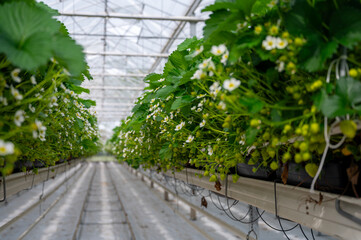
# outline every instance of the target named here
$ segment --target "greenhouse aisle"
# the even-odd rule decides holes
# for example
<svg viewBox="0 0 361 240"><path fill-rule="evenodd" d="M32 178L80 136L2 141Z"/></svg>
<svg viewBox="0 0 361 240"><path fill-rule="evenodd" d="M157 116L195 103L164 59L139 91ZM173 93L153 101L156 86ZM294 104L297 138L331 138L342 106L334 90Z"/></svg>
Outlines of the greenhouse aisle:
<svg viewBox="0 0 361 240"><path fill-rule="evenodd" d="M60 175L45 184L41 184L9 200L8 204L0 206L0 216L12 216L20 211L18 206L25 206L33 200L41 202L40 205L25 213L20 219L13 223L4 231L0 231L0 239L108 239L207 239L204 235L185 220L180 217L145 184L127 171L124 167L113 162L89 162L77 167L68 183L64 183L66 176ZM50 192L56 181L62 186L49 197L43 200L39 200L39 194ZM212 234L212 239L225 239L220 235ZM237 239L230 234L226 239ZM210 227L204 226L203 230L207 232ZM0 219L2 222L7 219Z"/></svg>

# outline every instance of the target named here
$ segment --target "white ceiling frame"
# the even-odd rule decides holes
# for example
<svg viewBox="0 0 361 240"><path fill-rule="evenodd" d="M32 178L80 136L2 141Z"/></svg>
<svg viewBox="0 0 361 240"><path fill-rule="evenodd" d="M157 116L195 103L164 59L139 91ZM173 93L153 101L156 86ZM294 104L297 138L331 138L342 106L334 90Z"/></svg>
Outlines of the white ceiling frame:
<svg viewBox="0 0 361 240"><path fill-rule="evenodd" d="M151 57L164 58L168 58L169 54L165 53L160 54L156 54L138 53L125 53L107 52L83 52L88 55L93 55L110 56L117 56L134 57Z"/></svg>
<svg viewBox="0 0 361 240"><path fill-rule="evenodd" d="M121 90L138 91L143 91L144 89L144 87L137 87L121 86L87 86L85 87L91 90L93 89L94 90Z"/></svg>
<svg viewBox="0 0 361 240"><path fill-rule="evenodd" d="M136 15L124 14L120 14L110 13L112 14L100 13L96 14L92 13L85 13L87 12L81 13L70 13L62 12L64 13L60 13L59 12L60 16L81 17L87 17L108 18L115 18L126 19L130 19L135 20L133 19L142 20L152 20L167 21L171 21L192 22L202 22L206 20L203 18L188 16L154 16Z"/></svg>

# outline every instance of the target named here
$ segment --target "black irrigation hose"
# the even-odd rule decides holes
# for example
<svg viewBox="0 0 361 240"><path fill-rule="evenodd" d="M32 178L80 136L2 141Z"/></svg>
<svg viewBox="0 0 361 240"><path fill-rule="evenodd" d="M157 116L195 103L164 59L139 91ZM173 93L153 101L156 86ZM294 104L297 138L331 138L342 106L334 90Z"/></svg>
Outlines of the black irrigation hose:
<svg viewBox="0 0 361 240"><path fill-rule="evenodd" d="M313 229L311 229L311 231L312 239L315 240L314 233L313 234Z"/></svg>
<svg viewBox="0 0 361 240"><path fill-rule="evenodd" d="M307 240L309 240L305 233L304 233L303 229L301 225L299 225L301 231L304 236Z"/></svg>
<svg viewBox="0 0 361 240"><path fill-rule="evenodd" d="M267 226L276 231L283 231L281 230L283 229L279 229L275 227L274 227L267 222L262 216L264 212L263 210L262 214L259 213L259 209L257 208L256 207L257 212L261 219ZM285 231L286 232L294 230L297 226L298 227L299 224L297 224L291 228L287 229L282 230Z"/></svg>
<svg viewBox="0 0 361 240"><path fill-rule="evenodd" d="M243 223L244 224L250 224L255 222L258 221L259 217L258 218L253 220L254 221L247 221L249 222L243 221L241 221L249 215L250 211L250 208L248 211L242 218L239 218L235 217L231 210L228 209L227 211L225 208L224 209L220 201L219 196L218 199L219 203L221 207L220 209L214 202L212 196L211 198L212 202L216 207L217 208L225 213L231 220ZM230 214L227 212L228 211L230 212Z"/></svg>
<svg viewBox="0 0 361 240"><path fill-rule="evenodd" d="M231 220L239 222L245 224L252 224L260 219L270 228L275 231L282 232L287 239L290 240L289 235L288 237L287 232L291 231L299 227L302 233L306 240L309 240L302 227L299 223L292 227L287 229L284 228L281 220L284 220L278 216L277 202L277 198L276 181L274 183L275 208L275 214L279 224L280 228L275 227L269 224L262 215L265 213L265 209L261 214L258 208L256 208L258 216L257 218L250 221L241 221L244 219L250 214L250 207L246 213L242 218L237 218L233 212L232 213L232 208L237 205L240 201L232 199L233 203L230 205L228 194L228 177L226 183L225 196L221 196L225 198L227 207L225 208L222 203L220 199L220 195L209 190L208 191L208 195L206 196L202 194L205 189L197 186L192 185L183 181L179 181L174 177L176 176L170 177L164 174L162 178L168 186L174 187L176 193L178 196L177 185L181 192L190 197L198 196L209 197L214 206L219 210L223 211ZM216 195L218 200L218 204L213 200L212 194ZM311 230L312 240L315 240L314 234L312 228ZM196 194L193 194L194 191L200 191ZM195 186L196 190L193 190ZM192 191L192 193L189 192Z"/></svg>

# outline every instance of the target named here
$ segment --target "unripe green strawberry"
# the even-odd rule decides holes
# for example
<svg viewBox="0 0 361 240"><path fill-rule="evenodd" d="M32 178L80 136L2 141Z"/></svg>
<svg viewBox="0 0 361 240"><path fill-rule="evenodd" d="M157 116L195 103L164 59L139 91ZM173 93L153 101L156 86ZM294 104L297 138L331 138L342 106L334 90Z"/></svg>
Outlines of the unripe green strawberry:
<svg viewBox="0 0 361 240"><path fill-rule="evenodd" d="M309 128L309 126L310 125L306 124L302 126L302 134L303 136L307 136Z"/></svg>
<svg viewBox="0 0 361 240"><path fill-rule="evenodd" d="M278 168L279 167L277 162L276 161L272 161L271 165L270 163L270 168L273 170L277 170Z"/></svg>
<svg viewBox="0 0 361 240"><path fill-rule="evenodd" d="M209 171L204 171L203 176L209 176Z"/></svg>
<svg viewBox="0 0 361 240"><path fill-rule="evenodd" d="M289 160L291 159L291 155L290 152L287 152L283 154L282 158L282 162L285 163Z"/></svg>
<svg viewBox="0 0 361 240"><path fill-rule="evenodd" d="M226 178L226 174L222 173L221 175L220 173L220 178L221 180L225 180Z"/></svg>
<svg viewBox="0 0 361 240"><path fill-rule="evenodd" d="M302 129L298 127L299 128L296 128L295 132L297 135L301 135L302 133Z"/></svg>
<svg viewBox="0 0 361 240"><path fill-rule="evenodd" d="M307 165L306 163L305 169L309 176L313 178L313 176L314 178L318 170L318 166L316 164L312 163L308 163Z"/></svg>
<svg viewBox="0 0 361 240"><path fill-rule="evenodd" d="M286 136L282 136L280 140L282 143L286 143L287 142L289 138Z"/></svg>
<svg viewBox="0 0 361 240"><path fill-rule="evenodd" d="M304 40L298 37L296 39L295 37L294 44L297 46L302 46L304 44Z"/></svg>
<svg viewBox="0 0 361 240"><path fill-rule="evenodd" d="M276 147L279 142L279 139L277 137L273 137L272 140L271 145L272 147Z"/></svg>
<svg viewBox="0 0 361 240"><path fill-rule="evenodd" d="M291 129L292 131L292 126L289 124L288 124L284 126L283 133L288 133Z"/></svg>
<svg viewBox="0 0 361 240"><path fill-rule="evenodd" d="M264 139L262 140L268 141L270 138L270 133L269 132L265 132L262 137Z"/></svg>
<svg viewBox="0 0 361 240"><path fill-rule="evenodd" d="M353 68L349 70L349 75L354 78L357 77L358 73L356 69Z"/></svg>
<svg viewBox="0 0 361 240"><path fill-rule="evenodd" d="M267 152L271 158L274 158L276 153L275 150L271 148L270 150L269 148Z"/></svg>
<svg viewBox="0 0 361 240"><path fill-rule="evenodd" d="M297 141L293 143L293 145L295 148L299 148L300 144L300 143L301 142Z"/></svg>
<svg viewBox="0 0 361 240"><path fill-rule="evenodd" d="M218 178L217 177L216 175L212 175L209 180L211 182L216 182Z"/></svg>
<svg viewBox="0 0 361 240"><path fill-rule="evenodd" d="M301 142L299 146L300 151L302 152L306 152L307 151L309 147L308 143L304 142Z"/></svg>
<svg viewBox="0 0 361 240"><path fill-rule="evenodd" d="M312 155L308 152L304 152L303 154L302 152L302 157L303 161L307 161L311 159Z"/></svg>
<svg viewBox="0 0 361 240"><path fill-rule="evenodd" d="M346 137L350 138L354 138L356 134L357 129L357 125L354 121L350 120L345 120L340 123L340 128L342 132Z"/></svg>
<svg viewBox="0 0 361 240"><path fill-rule="evenodd" d="M257 119L252 119L250 122L250 126L255 128L259 126L261 124L261 120Z"/></svg>
<svg viewBox="0 0 361 240"><path fill-rule="evenodd" d="M300 153L296 153L294 159L295 157L295 162L297 163L301 163L303 161L302 157Z"/></svg>
<svg viewBox="0 0 361 240"><path fill-rule="evenodd" d="M311 133L316 134L320 131L320 125L317 123L311 123L310 128Z"/></svg>
<svg viewBox="0 0 361 240"><path fill-rule="evenodd" d="M311 108L311 112L314 113L316 113L317 109L315 105L314 104Z"/></svg>
<svg viewBox="0 0 361 240"><path fill-rule="evenodd" d="M232 177L233 183L236 183L238 181L239 177L237 174L233 174Z"/></svg>

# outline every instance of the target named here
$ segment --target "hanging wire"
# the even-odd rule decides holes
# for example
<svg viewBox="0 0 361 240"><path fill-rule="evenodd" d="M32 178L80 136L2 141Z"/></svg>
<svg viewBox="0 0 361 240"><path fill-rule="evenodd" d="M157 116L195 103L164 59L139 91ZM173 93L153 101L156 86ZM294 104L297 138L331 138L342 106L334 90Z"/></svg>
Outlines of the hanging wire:
<svg viewBox="0 0 361 240"><path fill-rule="evenodd" d="M331 144L330 141L331 136L330 135L331 130L341 121L337 116L336 121L331 124L330 129L328 129L328 118L324 116L324 136L326 143L326 145L323 154L321 158L321 161L315 176L314 177L310 188L310 192L314 194L314 188L320 174L322 170L329 148L334 149L339 148L344 142L346 138L345 134L340 141L336 144ZM347 50L344 46L342 56L337 59L332 61L327 72L326 83L330 83L331 74L334 64L335 66L335 75L337 81L341 77L348 76L349 72L348 70L349 68L347 62ZM345 119L349 119L349 115L347 114ZM340 66L340 62L341 64L341 69Z"/></svg>

